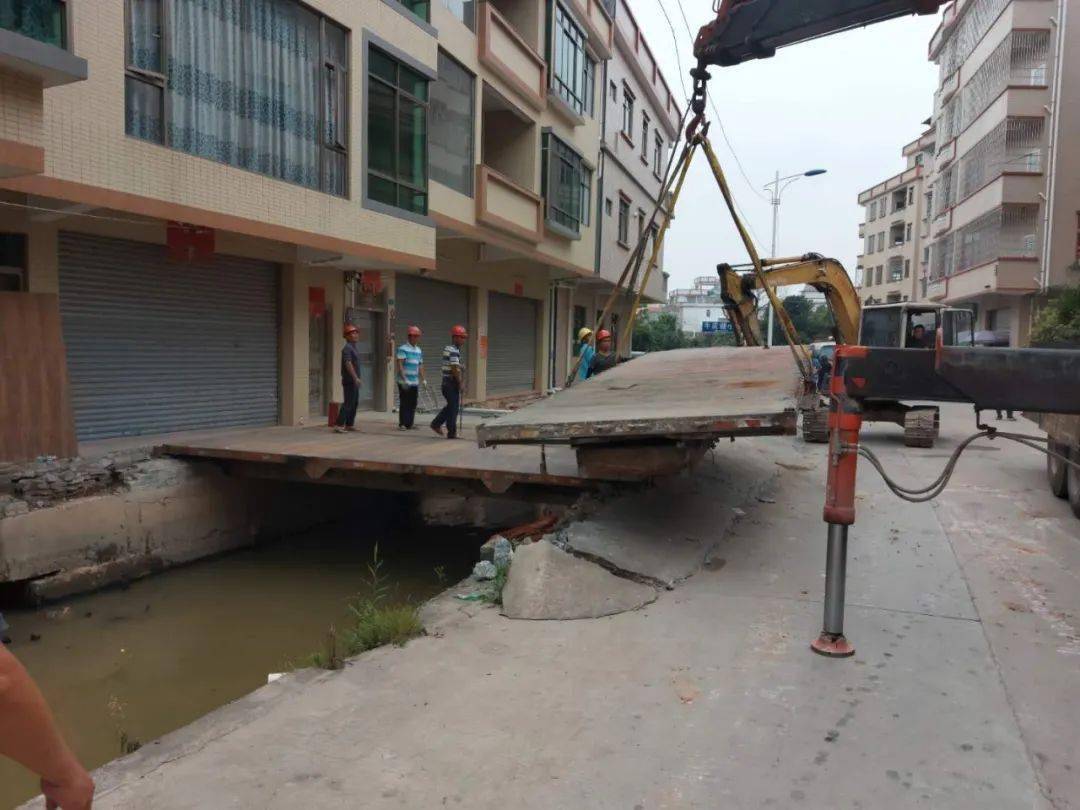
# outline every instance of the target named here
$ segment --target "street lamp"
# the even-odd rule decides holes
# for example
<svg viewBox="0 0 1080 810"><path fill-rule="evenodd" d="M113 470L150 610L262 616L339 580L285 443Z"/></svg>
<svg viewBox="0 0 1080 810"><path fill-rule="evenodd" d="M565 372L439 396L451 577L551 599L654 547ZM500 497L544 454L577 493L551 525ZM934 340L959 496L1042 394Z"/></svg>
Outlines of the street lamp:
<svg viewBox="0 0 1080 810"><path fill-rule="evenodd" d="M821 168L815 168L781 178L777 170L775 180L768 183L763 188L770 192L770 202L773 207L771 247L771 258L777 258L778 217L782 191L802 177L811 177L824 174L828 170ZM773 344L773 329L774 315L773 308L770 303L768 312L767 337L767 344L770 348Z"/></svg>

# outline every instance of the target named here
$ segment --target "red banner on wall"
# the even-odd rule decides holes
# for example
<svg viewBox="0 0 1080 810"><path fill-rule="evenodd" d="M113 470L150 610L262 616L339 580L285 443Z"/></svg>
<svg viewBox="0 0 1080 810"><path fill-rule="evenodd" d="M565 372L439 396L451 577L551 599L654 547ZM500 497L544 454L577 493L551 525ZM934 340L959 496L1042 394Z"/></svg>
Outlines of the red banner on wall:
<svg viewBox="0 0 1080 810"><path fill-rule="evenodd" d="M178 262L190 263L196 261L205 260L213 256L215 249L215 229L173 221L168 221L166 231L166 241L169 259Z"/></svg>

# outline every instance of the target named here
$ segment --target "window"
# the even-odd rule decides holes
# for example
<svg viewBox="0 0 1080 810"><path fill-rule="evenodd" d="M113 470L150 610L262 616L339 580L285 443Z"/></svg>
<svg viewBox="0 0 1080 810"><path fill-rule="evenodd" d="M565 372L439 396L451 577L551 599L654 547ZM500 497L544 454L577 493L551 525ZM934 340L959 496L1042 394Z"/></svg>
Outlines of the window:
<svg viewBox="0 0 1080 810"><path fill-rule="evenodd" d="M223 14L218 6L181 0L127 0L127 30L125 40L125 129L128 134L198 156L340 196L348 194L348 33L336 24L292 0L254 0L234 6L235 14Z"/></svg>
<svg viewBox="0 0 1080 810"><path fill-rule="evenodd" d="M389 0L389 2L398 4L406 9L414 15L425 22L430 22L430 0Z"/></svg>
<svg viewBox="0 0 1080 810"><path fill-rule="evenodd" d="M26 235L19 233L0 233L0 292L20 292L26 290Z"/></svg>
<svg viewBox="0 0 1080 810"><path fill-rule="evenodd" d="M630 203L627 198L620 196L619 202L617 230L617 240L619 244L625 247L629 247L629 229Z"/></svg>
<svg viewBox="0 0 1080 810"><path fill-rule="evenodd" d="M476 0L442 0L443 4L451 13L454 17L466 25L470 30L475 31L475 22Z"/></svg>
<svg viewBox="0 0 1080 810"><path fill-rule="evenodd" d="M618 97L617 88L616 82L612 81L610 84L610 93L612 102L616 102Z"/></svg>
<svg viewBox="0 0 1080 810"><path fill-rule="evenodd" d="M910 205L914 204L915 194L915 190L914 186L908 187L907 204Z"/></svg>
<svg viewBox="0 0 1080 810"><path fill-rule="evenodd" d="M649 126L650 120L648 115L643 112L642 117L641 142L640 144L642 161L647 163L648 157L648 142Z"/></svg>
<svg viewBox="0 0 1080 810"><path fill-rule="evenodd" d="M645 211L639 208L637 212L637 221L638 225L637 229L639 242L641 241L641 237L644 232L646 217Z"/></svg>
<svg viewBox="0 0 1080 810"><path fill-rule="evenodd" d="M910 242L912 238L912 227L913 229L912 223L907 223L905 231L905 241Z"/></svg>
<svg viewBox="0 0 1080 810"><path fill-rule="evenodd" d="M63 49L67 49L67 5L65 0L10 0L6 2L0 2L0 28L10 30L37 41Z"/></svg>
<svg viewBox="0 0 1080 810"><path fill-rule="evenodd" d="M582 156L550 132L544 132L543 137L543 195L545 199L547 222L571 237L578 237L583 226L589 225L592 170L585 162Z"/></svg>
<svg viewBox="0 0 1080 810"><path fill-rule="evenodd" d="M885 242L885 233L880 231L877 237L877 251L879 252L884 250Z"/></svg>
<svg viewBox="0 0 1080 810"><path fill-rule="evenodd" d="M426 139L428 79L371 45L368 56L367 186L366 195L369 199L419 215L426 215L428 201Z"/></svg>
<svg viewBox="0 0 1080 810"><path fill-rule="evenodd" d="M904 259L904 278L910 278L910 265L911 264L910 259Z"/></svg>
<svg viewBox="0 0 1080 810"><path fill-rule="evenodd" d="M654 139L653 161L653 173L658 178L662 177L663 149L663 139L658 130Z"/></svg>
<svg viewBox="0 0 1080 810"><path fill-rule="evenodd" d="M605 213L608 217L612 215L613 206L611 198L605 198Z"/></svg>
<svg viewBox="0 0 1080 810"><path fill-rule="evenodd" d="M874 221L877 217L877 201L875 200L870 203L869 210L868 221Z"/></svg>
<svg viewBox="0 0 1080 810"><path fill-rule="evenodd" d="M883 266L876 266L875 275L875 284L880 285L882 282Z"/></svg>
<svg viewBox="0 0 1080 810"><path fill-rule="evenodd" d="M472 196L474 179L474 77L441 49L438 54L438 79L431 84L429 150L430 178L466 195Z"/></svg>
<svg viewBox="0 0 1080 810"><path fill-rule="evenodd" d="M586 52L587 35L557 2L554 9L552 53L551 86L557 95L579 114L592 116L593 112L593 92L595 63Z"/></svg>
<svg viewBox="0 0 1080 810"><path fill-rule="evenodd" d="M635 96L625 85L623 88L623 104L622 133L632 144L633 140L633 130L634 108Z"/></svg>
<svg viewBox="0 0 1080 810"><path fill-rule="evenodd" d="M874 252L874 235L866 236L866 248L865 253L870 254Z"/></svg>

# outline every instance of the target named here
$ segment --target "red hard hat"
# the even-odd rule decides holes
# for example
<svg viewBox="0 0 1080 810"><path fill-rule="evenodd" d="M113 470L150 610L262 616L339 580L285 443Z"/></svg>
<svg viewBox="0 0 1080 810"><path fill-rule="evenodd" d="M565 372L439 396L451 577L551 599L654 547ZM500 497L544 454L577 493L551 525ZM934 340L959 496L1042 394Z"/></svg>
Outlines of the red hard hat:
<svg viewBox="0 0 1080 810"><path fill-rule="evenodd" d="M360 331L355 325L350 323L351 324L346 324L343 330L343 335L347 336L352 333Z"/></svg>
<svg viewBox="0 0 1080 810"><path fill-rule="evenodd" d="M602 329L597 332L596 337L596 341L599 342L609 339L611 339L612 335L608 330Z"/></svg>
<svg viewBox="0 0 1080 810"><path fill-rule="evenodd" d="M467 330L462 325L457 325L452 328L451 332L451 336L455 336L460 337L467 338L468 336Z"/></svg>
<svg viewBox="0 0 1080 810"><path fill-rule="evenodd" d="M421 330L416 326L409 326L407 332L407 336L417 336L417 337L421 336Z"/></svg>

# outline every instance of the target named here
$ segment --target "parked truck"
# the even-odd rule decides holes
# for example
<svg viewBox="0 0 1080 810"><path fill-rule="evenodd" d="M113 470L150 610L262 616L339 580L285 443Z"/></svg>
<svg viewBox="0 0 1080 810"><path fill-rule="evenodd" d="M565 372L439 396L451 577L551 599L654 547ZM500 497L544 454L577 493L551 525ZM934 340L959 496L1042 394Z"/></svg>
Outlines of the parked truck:
<svg viewBox="0 0 1080 810"><path fill-rule="evenodd" d="M1049 447L1051 451L1074 460L1080 460L1080 416L1074 415L1049 413L1047 414L1029 414L1028 417L1042 428L1050 438ZM1047 476L1051 491L1060 498L1067 498L1075 515L1080 519L1080 470L1076 467L1065 463L1058 457L1047 455Z"/></svg>

